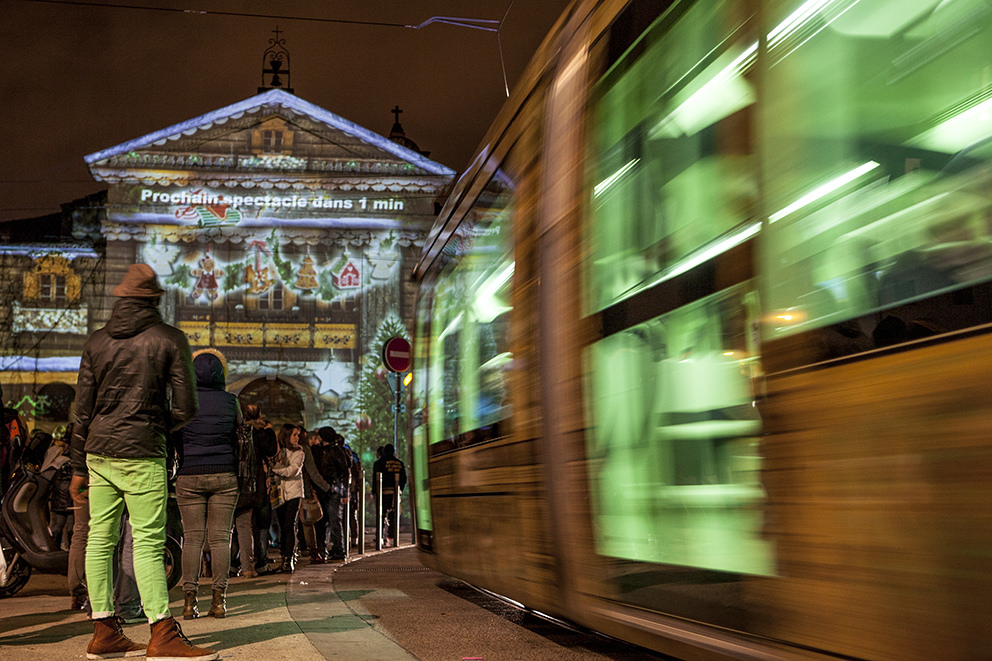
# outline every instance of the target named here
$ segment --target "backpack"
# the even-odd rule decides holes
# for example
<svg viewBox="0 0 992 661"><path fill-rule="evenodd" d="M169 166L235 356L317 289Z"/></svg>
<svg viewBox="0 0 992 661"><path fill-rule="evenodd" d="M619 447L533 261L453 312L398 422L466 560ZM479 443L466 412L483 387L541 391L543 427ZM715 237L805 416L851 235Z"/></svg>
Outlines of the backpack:
<svg viewBox="0 0 992 661"><path fill-rule="evenodd" d="M246 499L254 494L257 487L257 477L258 463L253 436L254 428L249 424L242 424L237 426L236 431L237 476L241 498Z"/></svg>

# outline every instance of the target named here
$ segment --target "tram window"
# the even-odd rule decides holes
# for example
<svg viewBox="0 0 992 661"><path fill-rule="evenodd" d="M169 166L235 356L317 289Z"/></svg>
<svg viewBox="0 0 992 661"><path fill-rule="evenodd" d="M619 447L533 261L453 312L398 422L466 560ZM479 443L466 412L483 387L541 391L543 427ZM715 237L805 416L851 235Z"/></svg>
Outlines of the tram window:
<svg viewBox="0 0 992 661"><path fill-rule="evenodd" d="M770 546L760 536L764 492L761 482L759 447L761 424L754 402L753 383L760 372L753 328L758 315L756 297L749 282L693 303L598 341L589 354L589 406L594 422L587 439L597 550L601 555L634 561L687 566L732 573L771 574L773 569Z"/></svg>
<svg viewBox="0 0 992 661"><path fill-rule="evenodd" d="M760 369L756 328L760 318L753 281L692 300L660 302L670 306L629 327L612 330L587 351L588 402L593 421L586 438L598 554L619 560L687 567L728 574L774 574L774 561L769 544L760 536L763 501L759 444L762 425L753 404L752 381ZM606 309L710 259L755 235L760 229L754 114L758 96L755 67L758 18L741 2L699 2L687 7L679 16L653 26L594 87L588 131L590 156L585 308L590 314Z"/></svg>
<svg viewBox="0 0 992 661"><path fill-rule="evenodd" d="M430 444L448 440L456 446L487 440L500 434L499 422L510 415L504 378L510 360L508 322L510 308L510 289L514 267L509 221L513 213L512 198L504 183L497 176L460 226L451 244L454 254L439 274L431 300L433 305L430 320L428 393L427 400L433 404L430 413Z"/></svg>
<svg viewBox="0 0 992 661"><path fill-rule="evenodd" d="M762 55L763 91L758 118L768 217L758 260L764 274L762 292L769 314L764 336L773 339L828 326L859 334L870 349L872 336L885 318L906 324L925 323L934 333L990 321L987 291L972 301L985 306L983 315L961 307L968 295L952 293L992 279L992 54L992 7L983 0L958 0L954 2L892 0L868 3L833 2L779 32ZM783 25L801 2L778 2L769 24Z"/></svg>
<svg viewBox="0 0 992 661"><path fill-rule="evenodd" d="M423 478L412 482L416 512L416 521L418 530L433 531L433 519L430 504L430 480L424 477L429 475L427 440L428 421L425 415L428 409L429 374L427 358L430 354L430 344L431 310L435 302L433 280L429 277L422 282L415 311L416 317L416 327L413 368L414 372L410 393L413 402L412 429L411 442L414 474Z"/></svg>
<svg viewBox="0 0 992 661"><path fill-rule="evenodd" d="M665 23L657 25L614 67L595 87L590 122L590 204L587 312L599 311L683 270L692 259L739 226L755 220L757 188L751 125L757 87L752 79L756 39L753 18L739 2L695 3L678 21L678 30Z"/></svg>

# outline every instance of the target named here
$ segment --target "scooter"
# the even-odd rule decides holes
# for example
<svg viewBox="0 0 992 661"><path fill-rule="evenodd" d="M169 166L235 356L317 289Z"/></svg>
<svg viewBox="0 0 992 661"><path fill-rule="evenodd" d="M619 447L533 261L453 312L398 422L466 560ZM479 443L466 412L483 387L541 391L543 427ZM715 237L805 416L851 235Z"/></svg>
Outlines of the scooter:
<svg viewBox="0 0 992 661"><path fill-rule="evenodd" d="M52 441L51 434L36 430L25 447L19 463L12 472L9 486L0 501L0 546L2 553L0 560L0 598L12 596L24 587L34 570L44 573L66 574L68 570L68 552L62 550L52 535L48 523L48 503L57 467L41 467L47 450ZM171 514L174 509L170 501L170 521L167 525L164 562L169 590L177 585L181 577L181 534L176 524L178 517Z"/></svg>
<svg viewBox="0 0 992 661"><path fill-rule="evenodd" d="M25 585L30 577L33 569L48 573L66 573L68 568L68 552L62 550L53 538L48 525L48 502L56 467L51 467L42 471L40 465L52 440L51 435L37 429L25 445L19 462L12 471L9 485L0 502L0 542L6 566L0 577L0 597L12 596Z"/></svg>

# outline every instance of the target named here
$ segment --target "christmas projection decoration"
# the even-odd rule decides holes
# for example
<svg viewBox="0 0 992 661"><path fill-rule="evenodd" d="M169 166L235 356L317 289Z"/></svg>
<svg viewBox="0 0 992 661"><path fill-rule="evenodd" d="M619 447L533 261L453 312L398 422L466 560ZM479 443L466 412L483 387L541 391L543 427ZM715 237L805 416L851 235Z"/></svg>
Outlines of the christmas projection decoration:
<svg viewBox="0 0 992 661"><path fill-rule="evenodd" d="M352 259L348 259L339 272L332 274L332 279L334 286L340 289L353 289L361 287L361 275L359 269Z"/></svg>
<svg viewBox="0 0 992 661"><path fill-rule="evenodd" d="M300 290L305 292L309 292L318 288L317 274L313 258L310 253L310 248L308 244L296 281L295 287Z"/></svg>
<svg viewBox="0 0 992 661"><path fill-rule="evenodd" d="M245 268L245 276L244 280L247 285L247 293L253 295L259 295L267 293L274 283L267 264L263 266L262 259L262 253L271 256L265 242L256 240L250 243L249 246L254 249L255 257L254 265L250 264Z"/></svg>
<svg viewBox="0 0 992 661"><path fill-rule="evenodd" d="M217 299L218 295L218 286L214 271L216 266L214 260L210 254L210 245L209 243L204 257L199 260L199 268L191 271L192 276L198 279L191 293L191 298L194 300L199 299L204 293L210 301Z"/></svg>
<svg viewBox="0 0 992 661"><path fill-rule="evenodd" d="M314 244L308 243L297 247L274 229L265 235L245 236L243 242L207 242L205 250L195 243L188 245L169 241L156 234L140 250L139 259L152 266L167 288L183 290L189 302L205 301L216 305L229 294L240 293L246 296L266 296L279 283L299 296L330 302L361 294L369 288L381 285L399 277L399 259L393 252L392 234L378 236L373 234L357 253L352 246Z"/></svg>
<svg viewBox="0 0 992 661"><path fill-rule="evenodd" d="M386 372L382 368L381 346L392 337L409 337L406 327L399 318L392 316L382 320L368 352L362 357L362 367L356 399L355 433L357 438L352 442L352 447L359 450L362 456L374 459L376 447L393 442L394 421L392 409L395 399L386 379ZM403 411L400 415L399 425L400 429L405 429L407 413Z"/></svg>

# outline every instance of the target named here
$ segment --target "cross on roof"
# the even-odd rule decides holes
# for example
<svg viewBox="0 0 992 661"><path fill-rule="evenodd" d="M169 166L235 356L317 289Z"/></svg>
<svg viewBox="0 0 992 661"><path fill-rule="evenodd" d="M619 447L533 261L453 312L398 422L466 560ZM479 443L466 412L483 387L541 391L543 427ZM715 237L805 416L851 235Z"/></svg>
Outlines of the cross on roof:
<svg viewBox="0 0 992 661"><path fill-rule="evenodd" d="M403 112L397 104L391 112L393 112L395 116L395 120L398 124L399 122L399 115Z"/></svg>

